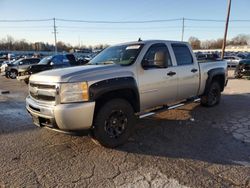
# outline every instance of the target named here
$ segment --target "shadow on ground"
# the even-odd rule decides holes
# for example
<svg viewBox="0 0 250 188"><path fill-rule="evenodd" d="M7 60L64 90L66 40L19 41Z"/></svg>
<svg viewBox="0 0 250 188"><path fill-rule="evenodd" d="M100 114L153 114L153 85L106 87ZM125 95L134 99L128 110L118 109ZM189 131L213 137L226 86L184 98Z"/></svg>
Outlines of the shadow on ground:
<svg viewBox="0 0 250 188"><path fill-rule="evenodd" d="M250 162L250 144L237 140L233 137L231 133L226 133L223 129L221 125L224 125L233 118L233 114L237 113L237 115L242 114L242 118L249 114L250 114L250 101L249 94L244 94L242 95L224 95L221 102L218 106L211 108L206 108L196 104L192 104L177 110L162 113L156 117L144 119L138 121L138 127L132 139L132 141L119 148L119 150L145 155L158 156L164 157L189 159L221 164L235 164L234 161L245 161Z"/></svg>
<svg viewBox="0 0 250 188"><path fill-rule="evenodd" d="M35 129L35 126L32 125L32 121L25 108L25 103L23 102L18 102L14 101L10 102L11 101L7 101L1 102L0 100L0 135L3 134L15 133L32 130L33 129Z"/></svg>

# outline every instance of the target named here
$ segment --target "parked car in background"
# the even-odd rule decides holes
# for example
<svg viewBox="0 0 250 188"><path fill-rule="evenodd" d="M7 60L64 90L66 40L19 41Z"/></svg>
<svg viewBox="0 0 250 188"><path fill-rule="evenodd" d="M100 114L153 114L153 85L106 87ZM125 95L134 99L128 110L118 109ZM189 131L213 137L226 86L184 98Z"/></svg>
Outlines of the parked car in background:
<svg viewBox="0 0 250 188"><path fill-rule="evenodd" d="M38 64L29 66L28 68L24 70L19 72L18 75L17 79L20 81L25 81L25 83L28 83L30 75L40 72L52 69L62 68L67 67L73 66L82 65L80 62L76 61L75 56L72 54L57 54L59 55L48 56L43 58Z"/></svg>
<svg viewBox="0 0 250 188"><path fill-rule="evenodd" d="M210 61L220 60L220 58L218 54L214 53L197 53L196 56L197 60L199 61L203 61L212 60Z"/></svg>
<svg viewBox="0 0 250 188"><path fill-rule="evenodd" d="M8 61L9 60L5 61L2 63L0 68L1 76L6 76L6 71L9 65L13 64L15 61L16 60Z"/></svg>
<svg viewBox="0 0 250 188"><path fill-rule="evenodd" d="M250 59L246 59L239 61L239 63L236 67L235 72L235 78L242 78L244 76L250 76Z"/></svg>
<svg viewBox="0 0 250 188"><path fill-rule="evenodd" d="M237 57L240 57L242 59L250 59L250 53L246 52L239 52L237 55Z"/></svg>
<svg viewBox="0 0 250 188"><path fill-rule="evenodd" d="M88 63L92 58L88 56L81 56L76 58L78 63L82 64L83 65Z"/></svg>
<svg viewBox="0 0 250 188"><path fill-rule="evenodd" d="M16 78L18 74L18 72L23 72L21 71L25 70L31 65L37 64L40 60L39 58L22 58L16 61L11 64L8 65L5 71L5 75L7 78L16 79Z"/></svg>
<svg viewBox="0 0 250 188"><path fill-rule="evenodd" d="M224 59L227 63L228 67L236 67L239 63L241 59L240 57L236 56L225 56Z"/></svg>

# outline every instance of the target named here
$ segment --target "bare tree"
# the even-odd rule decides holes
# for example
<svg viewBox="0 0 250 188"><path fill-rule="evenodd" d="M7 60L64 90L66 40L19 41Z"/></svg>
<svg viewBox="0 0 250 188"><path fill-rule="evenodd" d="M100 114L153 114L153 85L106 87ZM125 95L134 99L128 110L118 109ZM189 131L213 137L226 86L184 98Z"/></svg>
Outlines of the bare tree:
<svg viewBox="0 0 250 188"><path fill-rule="evenodd" d="M201 42L198 38L191 36L188 41L189 42L193 49L201 49Z"/></svg>

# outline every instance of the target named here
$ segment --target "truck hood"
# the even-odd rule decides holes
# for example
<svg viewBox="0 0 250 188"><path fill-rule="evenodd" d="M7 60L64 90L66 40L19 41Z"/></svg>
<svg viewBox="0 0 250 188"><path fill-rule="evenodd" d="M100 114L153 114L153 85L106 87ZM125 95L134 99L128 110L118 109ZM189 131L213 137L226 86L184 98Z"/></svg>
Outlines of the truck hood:
<svg viewBox="0 0 250 188"><path fill-rule="evenodd" d="M78 66L66 68L55 69L47 71L44 71L37 74L33 74L30 78L31 83L32 82L49 82L53 83L66 82L72 82L91 81L96 81L100 80L104 78L116 76L117 77L127 76L131 76L134 74L133 73L127 70L125 66L115 65L84 65L82 66Z"/></svg>

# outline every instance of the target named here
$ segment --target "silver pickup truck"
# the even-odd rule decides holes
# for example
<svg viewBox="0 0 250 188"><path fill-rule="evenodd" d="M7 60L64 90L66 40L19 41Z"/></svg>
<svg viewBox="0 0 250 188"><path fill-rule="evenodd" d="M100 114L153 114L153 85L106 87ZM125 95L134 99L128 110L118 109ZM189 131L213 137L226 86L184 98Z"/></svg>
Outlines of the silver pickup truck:
<svg viewBox="0 0 250 188"><path fill-rule="evenodd" d="M33 119L34 124L38 126L66 133L75 133L81 131L86 131L90 133L93 138L106 147L115 147L126 142L135 127L137 117L142 118L156 113L163 110L169 110L183 105L188 102L199 101L204 106L210 107L219 103L222 92L227 83L227 63L223 61L204 62L198 63L189 44L184 42L157 40L151 40L126 43L108 47L93 59L85 66L66 68L41 72L30 77L29 91L29 95L26 99L26 107Z"/></svg>

